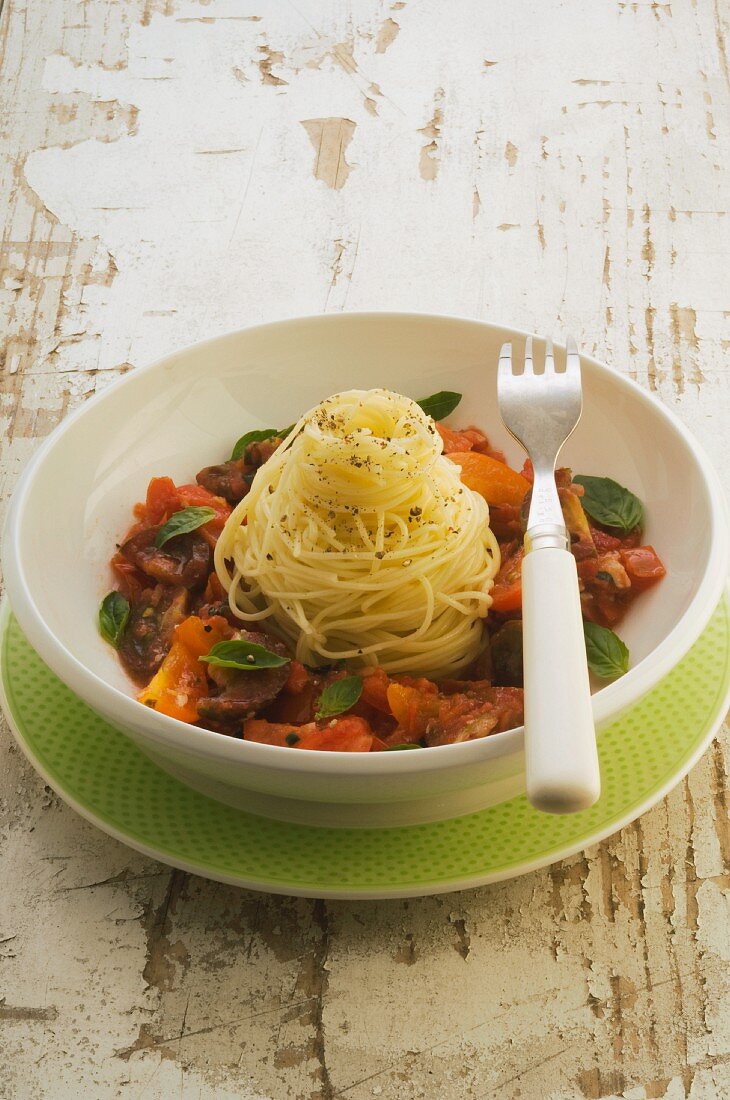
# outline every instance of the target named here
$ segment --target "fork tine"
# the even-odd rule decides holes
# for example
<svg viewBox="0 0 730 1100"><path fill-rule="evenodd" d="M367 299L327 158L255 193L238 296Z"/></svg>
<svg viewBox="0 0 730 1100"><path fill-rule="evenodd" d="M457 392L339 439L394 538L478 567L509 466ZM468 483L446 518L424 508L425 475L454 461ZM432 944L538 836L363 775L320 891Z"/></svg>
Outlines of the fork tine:
<svg viewBox="0 0 730 1100"><path fill-rule="evenodd" d="M533 346L532 336L528 336L525 342L524 373L526 375L534 373L533 364L532 344Z"/></svg>
<svg viewBox="0 0 730 1100"><path fill-rule="evenodd" d="M581 376L580 359L576 343L573 337L569 335L566 338L566 367L565 374L572 380L576 380L580 383Z"/></svg>
<svg viewBox="0 0 730 1100"><path fill-rule="evenodd" d="M510 342L503 344L500 353L498 367L498 386L505 380L512 376L512 346Z"/></svg>
<svg viewBox="0 0 730 1100"><path fill-rule="evenodd" d="M545 362L544 371L545 375L553 375L555 372L555 368L552 338L547 338L545 345Z"/></svg>

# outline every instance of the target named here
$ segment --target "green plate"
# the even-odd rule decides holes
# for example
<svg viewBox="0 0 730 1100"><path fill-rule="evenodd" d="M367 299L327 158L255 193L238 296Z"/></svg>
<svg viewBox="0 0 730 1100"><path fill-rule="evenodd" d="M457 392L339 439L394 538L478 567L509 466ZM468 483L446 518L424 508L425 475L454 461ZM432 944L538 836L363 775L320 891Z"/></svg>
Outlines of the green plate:
<svg viewBox="0 0 730 1100"><path fill-rule="evenodd" d="M588 811L565 817L540 814L521 797L458 819L424 825L385 829L327 829L280 823L235 810L191 790L156 767L128 738L101 719L54 676L32 649L6 607L0 619L0 658L4 708L19 744L44 780L81 815L124 843L166 863L217 880L263 891L345 899L414 896L460 889L514 876L559 860L611 834L654 804L686 774L708 745L724 716L730 690L730 622L727 599L723 599L704 632L684 659L648 696L599 736L603 793L598 803Z"/></svg>

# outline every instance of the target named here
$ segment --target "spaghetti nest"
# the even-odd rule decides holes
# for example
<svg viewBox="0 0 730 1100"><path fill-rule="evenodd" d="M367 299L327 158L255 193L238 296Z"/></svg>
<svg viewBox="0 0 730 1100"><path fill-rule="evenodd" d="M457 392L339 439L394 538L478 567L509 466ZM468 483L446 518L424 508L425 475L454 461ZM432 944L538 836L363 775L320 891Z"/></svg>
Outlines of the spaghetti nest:
<svg viewBox="0 0 730 1100"><path fill-rule="evenodd" d="M482 647L481 623L491 603L489 592L501 560L484 499L461 483L459 468L442 454L442 442L432 419L412 400L384 389L367 391L353 390L328 398L302 418L271 458L256 473L249 493L233 511L218 542L214 563L235 615L245 623L262 621L292 644L298 660L314 666L345 658L356 664L378 664L391 673L406 672L439 677L454 674L472 662Z"/></svg>

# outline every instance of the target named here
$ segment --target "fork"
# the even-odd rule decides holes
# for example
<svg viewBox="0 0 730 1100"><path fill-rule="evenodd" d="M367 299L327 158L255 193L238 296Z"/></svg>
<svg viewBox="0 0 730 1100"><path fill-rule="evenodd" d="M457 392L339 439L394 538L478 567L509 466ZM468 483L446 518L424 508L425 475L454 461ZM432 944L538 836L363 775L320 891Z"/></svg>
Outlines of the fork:
<svg viewBox="0 0 730 1100"><path fill-rule="evenodd" d="M556 371L551 340L546 341L544 370L540 375L533 370L532 337L526 339L524 369L520 374L513 372L511 343L502 346L498 372L498 404L503 423L528 454L534 469L534 481L524 542L522 581L526 780L528 799L539 810L555 813L570 813L589 808L600 795L600 781L576 565L570 545L555 481L555 466L560 450L577 425L582 409L580 361L574 339L567 338L565 370Z"/></svg>

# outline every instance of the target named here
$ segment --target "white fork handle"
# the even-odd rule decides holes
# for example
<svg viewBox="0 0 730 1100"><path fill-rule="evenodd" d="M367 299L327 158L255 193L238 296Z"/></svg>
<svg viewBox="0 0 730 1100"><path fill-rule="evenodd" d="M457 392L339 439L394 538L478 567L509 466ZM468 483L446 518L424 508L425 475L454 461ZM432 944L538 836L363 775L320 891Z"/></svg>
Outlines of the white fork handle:
<svg viewBox="0 0 730 1100"><path fill-rule="evenodd" d="M568 550L544 547L525 554L522 565L525 738L527 792L530 803L539 810L555 813L569 813L587 809L599 798L600 780L575 558Z"/></svg>

